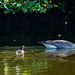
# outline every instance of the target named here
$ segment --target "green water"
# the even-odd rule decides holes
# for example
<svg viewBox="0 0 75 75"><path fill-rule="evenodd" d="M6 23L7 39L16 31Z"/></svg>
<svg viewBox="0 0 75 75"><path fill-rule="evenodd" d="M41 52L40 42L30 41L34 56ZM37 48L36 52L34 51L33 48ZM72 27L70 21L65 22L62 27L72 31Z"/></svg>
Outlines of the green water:
<svg viewBox="0 0 75 75"><path fill-rule="evenodd" d="M0 47L0 75L75 75L75 50L62 50L64 49L60 50L53 50L47 49L41 46L42 47L37 46L35 47L27 47L23 50L25 50L24 55L25 56L16 56L15 51L16 50L21 48L19 47Z"/></svg>

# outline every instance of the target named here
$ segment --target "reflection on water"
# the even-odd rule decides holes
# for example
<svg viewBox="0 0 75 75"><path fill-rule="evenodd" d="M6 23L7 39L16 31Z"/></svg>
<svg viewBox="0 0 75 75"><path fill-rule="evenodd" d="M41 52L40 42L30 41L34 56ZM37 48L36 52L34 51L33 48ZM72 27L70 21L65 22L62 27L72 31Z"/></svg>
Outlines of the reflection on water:
<svg viewBox="0 0 75 75"><path fill-rule="evenodd" d="M69 56L75 54L75 49L53 49L45 48L45 52L47 53L51 53L52 54L53 52L53 56L59 56L64 57Z"/></svg>
<svg viewBox="0 0 75 75"><path fill-rule="evenodd" d="M26 49L25 50L24 57L20 56L16 56L15 51L16 50L0 50L0 75L75 75L75 66L74 68L75 64L75 51L73 50L68 50L70 49L66 50L61 49L63 50L57 50L55 49L53 50L41 48L40 47L38 48L39 47L33 48L34 47L30 47ZM61 54L64 54L68 56L66 57L61 57Z"/></svg>

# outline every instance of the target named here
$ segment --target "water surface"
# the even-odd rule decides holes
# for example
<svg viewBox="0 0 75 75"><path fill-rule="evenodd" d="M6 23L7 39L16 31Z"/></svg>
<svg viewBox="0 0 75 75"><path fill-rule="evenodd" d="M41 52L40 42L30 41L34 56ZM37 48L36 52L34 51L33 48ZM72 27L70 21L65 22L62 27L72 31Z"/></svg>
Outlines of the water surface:
<svg viewBox="0 0 75 75"><path fill-rule="evenodd" d="M53 50L45 48L41 46L40 47L38 46L32 46L30 47L26 47L25 50L24 56L16 56L15 54L15 50L20 49L20 47L0 47L0 75L75 75L75 50L67 49L66 50L62 49L61 50L59 49L60 50L53 49Z"/></svg>

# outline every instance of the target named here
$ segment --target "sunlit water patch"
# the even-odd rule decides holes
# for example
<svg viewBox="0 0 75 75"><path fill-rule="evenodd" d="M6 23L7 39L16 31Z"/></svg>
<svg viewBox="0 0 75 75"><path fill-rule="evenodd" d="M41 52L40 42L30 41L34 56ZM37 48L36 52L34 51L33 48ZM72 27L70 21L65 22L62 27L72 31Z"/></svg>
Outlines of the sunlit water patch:
<svg viewBox="0 0 75 75"><path fill-rule="evenodd" d="M44 48L42 47L37 46L35 47L26 47L25 49L24 56L16 56L15 51L17 49L19 48L17 47L18 48L14 47L9 48L11 47L7 48L6 46L6 50L3 46L3 49L1 46L0 51L0 75L75 75L75 70L74 72L75 68L75 50L68 49L66 50L62 49L60 50L52 49L54 50Z"/></svg>

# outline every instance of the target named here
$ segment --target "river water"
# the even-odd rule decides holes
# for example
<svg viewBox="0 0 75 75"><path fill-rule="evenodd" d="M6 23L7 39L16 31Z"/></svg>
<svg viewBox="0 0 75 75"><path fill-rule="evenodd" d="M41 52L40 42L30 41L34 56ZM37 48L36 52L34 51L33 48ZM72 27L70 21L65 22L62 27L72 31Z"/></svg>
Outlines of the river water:
<svg viewBox="0 0 75 75"><path fill-rule="evenodd" d="M19 48L17 47L18 48L14 47L0 47L0 75L75 75L75 50L67 49L66 50L62 49L60 50L59 48L58 50L54 49L53 50L45 48L41 46L30 46L32 47L27 47L24 49L25 53L24 51L24 56L16 56L15 51L15 50Z"/></svg>

